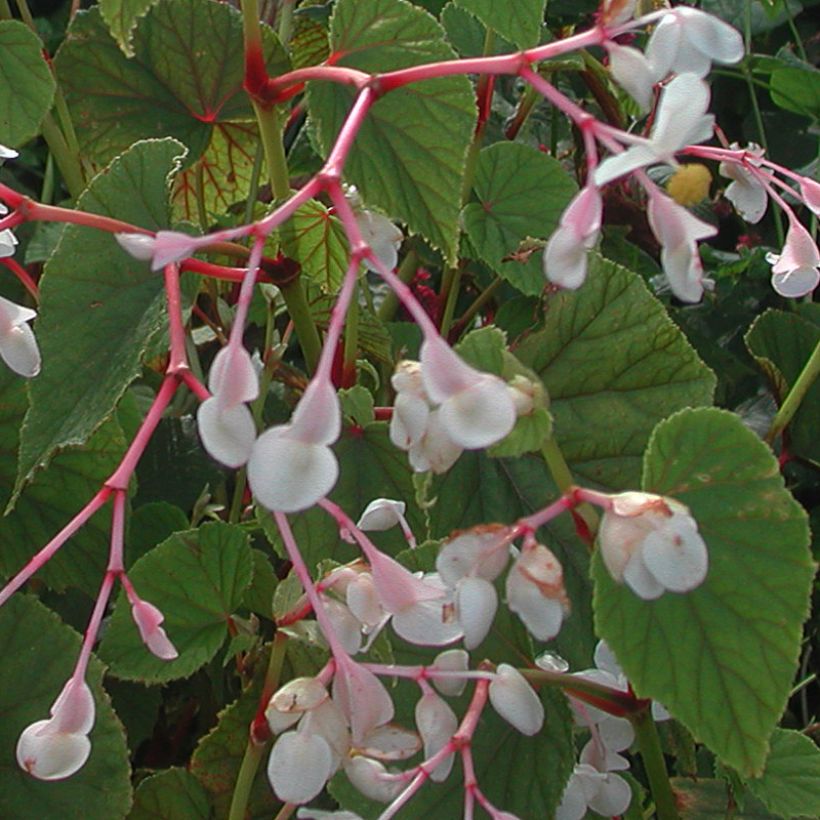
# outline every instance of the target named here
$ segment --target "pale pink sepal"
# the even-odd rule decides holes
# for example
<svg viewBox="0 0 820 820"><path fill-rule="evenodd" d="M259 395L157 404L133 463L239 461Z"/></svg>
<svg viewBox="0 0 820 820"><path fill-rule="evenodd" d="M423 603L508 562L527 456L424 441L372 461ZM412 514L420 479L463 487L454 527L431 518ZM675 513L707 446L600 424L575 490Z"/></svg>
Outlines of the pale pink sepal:
<svg viewBox="0 0 820 820"><path fill-rule="evenodd" d="M456 616L464 634L464 645L466 649L471 650L479 646L488 634L496 613L498 603L497 594L493 584L481 577L469 576L459 580L455 586L454 600Z"/></svg>
<svg viewBox="0 0 820 820"><path fill-rule="evenodd" d="M380 802L387 803L393 800L405 787L405 783L399 779L391 779L389 773L382 763L363 756L357 755L345 763L344 769L350 782L357 790L370 799Z"/></svg>
<svg viewBox="0 0 820 820"><path fill-rule="evenodd" d="M284 802L299 804L305 803L318 795L331 775L332 763L332 755L328 744L322 736L292 731L283 734L277 739L270 756L267 773L272 787L278 798Z"/></svg>
<svg viewBox="0 0 820 820"><path fill-rule="evenodd" d="M801 177L799 185L800 185L801 195L805 203L816 216L820 216L820 183L807 177Z"/></svg>
<svg viewBox="0 0 820 820"><path fill-rule="evenodd" d="M422 747L422 741L417 733L396 724L388 723L377 727L368 733L357 745L357 749L365 756L384 762L392 762L406 760L416 754Z"/></svg>
<svg viewBox="0 0 820 820"><path fill-rule="evenodd" d="M445 747L449 742L458 729L458 720L454 712L445 701L433 692L427 692L418 701L415 708L415 722L424 744L424 758L428 759ZM444 782L450 774L454 760L454 754L449 754L436 767L431 773L431 779L435 782Z"/></svg>
<svg viewBox="0 0 820 820"><path fill-rule="evenodd" d="M787 298L798 298L812 292L820 281L818 270L820 263L820 255L816 244L808 230L794 217L790 223L784 246L781 254L768 254L766 258L772 266L772 285L776 292Z"/></svg>
<svg viewBox="0 0 820 820"><path fill-rule="evenodd" d="M203 401L197 411L197 422L202 444L210 456L228 467L237 468L247 463L251 456L256 438L256 427L250 410L245 404L238 404L225 408L217 397L213 396Z"/></svg>
<svg viewBox="0 0 820 820"><path fill-rule="evenodd" d="M383 267L390 271L394 270L398 261L398 250L403 239L403 234L400 228L383 215L367 210L361 210L356 215L356 220L363 239L367 244ZM366 258L363 262L366 268L377 273L379 268Z"/></svg>
<svg viewBox="0 0 820 820"><path fill-rule="evenodd" d="M377 726L387 723L393 718L394 712L393 702L384 686L372 672L348 658L336 658L337 667L333 682L333 696L350 724L353 742L358 743Z"/></svg>
<svg viewBox="0 0 820 820"><path fill-rule="evenodd" d="M28 324L37 314L32 310L0 297L0 356L14 372L27 378L32 378L40 372L41 360L38 346L33 332Z"/></svg>
<svg viewBox="0 0 820 820"><path fill-rule="evenodd" d="M400 523L403 519L406 507L405 502L384 498L377 498L370 502L362 513L357 523L358 528L365 531L385 531Z"/></svg>
<svg viewBox="0 0 820 820"><path fill-rule="evenodd" d="M158 608L148 602L142 600L138 600L131 605L132 616L139 631L142 640L152 654L163 660L172 660L178 657L178 652L162 627L164 616Z"/></svg>
<svg viewBox="0 0 820 820"><path fill-rule="evenodd" d="M209 388L225 409L241 403L252 401L258 397L259 387L257 372L250 355L244 347L230 344L218 352L211 365L208 380Z"/></svg>
<svg viewBox="0 0 820 820"><path fill-rule="evenodd" d="M452 672L466 672L469 668L469 655L464 649L450 649L440 653L435 657L432 668L443 671ZM433 684L443 695L455 697L461 695L465 688L467 682L466 678L453 677L443 678L433 677Z"/></svg>
<svg viewBox="0 0 820 820"><path fill-rule="evenodd" d="M497 668L495 676L489 687L489 699L497 713L521 733L530 736L540 731L544 720L544 708L542 702L530 685L515 667L502 663Z"/></svg>

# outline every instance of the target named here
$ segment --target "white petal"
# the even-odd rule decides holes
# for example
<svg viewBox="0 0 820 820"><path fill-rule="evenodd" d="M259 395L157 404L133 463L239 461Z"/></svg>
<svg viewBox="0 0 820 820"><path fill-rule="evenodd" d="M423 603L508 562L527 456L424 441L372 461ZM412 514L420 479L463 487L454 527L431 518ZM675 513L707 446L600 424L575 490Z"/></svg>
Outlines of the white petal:
<svg viewBox="0 0 820 820"><path fill-rule="evenodd" d="M647 58L652 68L653 77L656 81L664 79L670 72L683 35L677 19L672 15L667 15L658 23L649 39L645 52Z"/></svg>
<svg viewBox="0 0 820 820"><path fill-rule="evenodd" d="M469 655L464 649L450 649L440 653L434 658L433 668L443 671L449 671L458 672L467 671L469 667ZM467 681L463 678L433 678L434 685L444 696L458 696L464 691Z"/></svg>
<svg viewBox="0 0 820 820"><path fill-rule="evenodd" d="M406 451L414 444L420 441L425 432L430 414L430 407L425 399L414 394L401 392L396 395L389 429L390 439L394 446Z"/></svg>
<svg viewBox="0 0 820 820"><path fill-rule="evenodd" d="M660 157L668 158L676 151L688 144L703 141L711 136L714 118L705 113L709 105L710 93L708 84L691 74L680 74L664 87L660 98L656 120L651 133L651 141L653 148Z"/></svg>
<svg viewBox="0 0 820 820"><path fill-rule="evenodd" d="M430 692L422 696L417 703L415 709L415 722L424 743L424 758L428 759L445 747L458 729L458 719L447 703L434 693ZM435 782L443 782L449 776L454 760L454 755L450 754L431 772L431 779Z"/></svg>
<svg viewBox="0 0 820 820"><path fill-rule="evenodd" d="M549 240L544 250L543 259L543 268L546 278L551 282L563 288L574 290L581 286L585 280L587 271L587 247L579 241L572 231L562 226L555 231Z"/></svg>
<svg viewBox="0 0 820 820"><path fill-rule="evenodd" d="M155 239L152 235L137 233L115 233L114 237L121 248L135 258L141 261L148 261L152 260L155 250Z"/></svg>
<svg viewBox="0 0 820 820"><path fill-rule="evenodd" d="M275 692L271 698L266 711L275 710L281 713L296 713L300 715L308 710L314 709L330 697L324 685L315 677L301 677L292 679Z"/></svg>
<svg viewBox="0 0 820 820"><path fill-rule="evenodd" d="M703 285L702 266L697 250L697 246L692 244L683 244L675 247L664 247L661 252L661 263L673 294L682 301L689 303L696 303L700 301L703 295Z"/></svg>
<svg viewBox="0 0 820 820"><path fill-rule="evenodd" d="M393 718L394 712L393 702L384 686L372 672L348 659L340 663L337 658L337 668L333 683L334 698L349 722L354 743L358 743L377 726L387 723Z"/></svg>
<svg viewBox="0 0 820 820"><path fill-rule="evenodd" d="M606 46L609 56L609 63L611 72L616 82L632 96L643 111L648 111L652 104L654 79L653 74L653 68L642 52L635 48L619 45L611 41Z"/></svg>
<svg viewBox="0 0 820 820"><path fill-rule="evenodd" d="M16 757L21 768L39 780L51 781L65 779L77 772L85 763L90 755L91 744L87 736L81 733L64 733L52 731L53 720L41 720L27 727L21 734L16 747Z"/></svg>
<svg viewBox="0 0 820 820"><path fill-rule="evenodd" d="M259 387L257 372L250 355L244 347L232 347L228 345L218 352L212 363L208 380L209 388L213 394L217 395L224 406L229 407L240 403L252 401L258 397Z"/></svg>
<svg viewBox="0 0 820 820"><path fill-rule="evenodd" d="M0 355L5 363L16 373L27 378L33 378L39 374L41 367L41 359L39 349L33 332L27 324L19 324L8 329L0 338Z"/></svg>
<svg viewBox="0 0 820 820"><path fill-rule="evenodd" d="M392 626L397 635L412 644L427 646L443 646L460 639L464 634L461 626L452 613L452 605L444 601L424 601L392 616Z"/></svg>
<svg viewBox="0 0 820 820"><path fill-rule="evenodd" d="M463 577L474 574L491 581L496 579L503 571L509 560L510 531L508 527L497 525L486 525L461 532L443 543L436 560L436 569L444 583L452 587Z"/></svg>
<svg viewBox="0 0 820 820"><path fill-rule="evenodd" d="M328 744L332 754L332 772L336 771L347 757L350 749L350 732L342 711L332 699L328 699L304 714L299 725L299 730L308 734L318 735L325 739Z"/></svg>
<svg viewBox="0 0 820 820"><path fill-rule="evenodd" d="M626 718L619 718L608 714L598 725L599 734L605 747L613 752L618 752L628 749L633 743L635 736L634 729L631 723ZM616 768L611 760L606 766L607 771Z"/></svg>
<svg viewBox="0 0 820 820"><path fill-rule="evenodd" d="M15 150L11 148L4 145L0 144L0 160L13 159L19 156L19 153Z"/></svg>
<svg viewBox="0 0 820 820"><path fill-rule="evenodd" d="M330 381L314 379L308 386L294 411L290 424L294 436L307 443L330 445L338 439L341 429L341 412L337 393Z"/></svg>
<svg viewBox="0 0 820 820"><path fill-rule="evenodd" d="M739 177L726 188L724 195L732 204L743 219L752 224L759 222L765 213L768 203L768 196L765 188L753 179L747 179Z"/></svg>
<svg viewBox="0 0 820 820"><path fill-rule="evenodd" d="M564 608L558 599L545 597L536 585L529 581L513 568L506 579L506 596L509 609L520 617L527 629L538 641L549 641L559 633L564 616Z"/></svg>
<svg viewBox="0 0 820 820"><path fill-rule="evenodd" d="M49 711L53 718L53 727L57 732L66 733L88 734L94 725L95 717L95 702L90 689L84 681L77 681L70 677Z"/></svg>
<svg viewBox="0 0 820 820"><path fill-rule="evenodd" d="M398 249L403 239L403 232L386 217L380 214L362 209L357 215L357 223L363 239L371 248L375 256L388 271L394 270L398 260ZM378 273L378 268L368 260L364 260L363 264L368 269Z"/></svg>
<svg viewBox="0 0 820 820"><path fill-rule="evenodd" d="M411 446L408 454L410 463L416 472L424 472L431 470L436 474L446 473L463 452L463 448L451 440L440 419L439 409L429 413L426 428L420 440Z"/></svg>
<svg viewBox="0 0 820 820"><path fill-rule="evenodd" d="M14 233L10 229L5 229L0 232L0 258L10 257L14 255L18 241ZM0 211L0 215L2 215L4 211Z"/></svg>
<svg viewBox="0 0 820 820"><path fill-rule="evenodd" d="M594 181L596 186L602 186L616 179L640 168L657 163L661 160L652 145L647 142L633 145L624 152L608 157L598 165L594 173Z"/></svg>
<svg viewBox="0 0 820 820"><path fill-rule="evenodd" d="M632 795L630 785L617 774L607 774L604 782L593 799L589 801L589 807L594 811L606 817L618 816L624 814L630 805Z"/></svg>
<svg viewBox="0 0 820 820"><path fill-rule="evenodd" d="M477 577L465 577L456 584L454 599L457 619L464 633L464 645L466 649L471 650L479 646L487 635L492 624L497 607L497 594L493 585L487 580Z"/></svg>
<svg viewBox="0 0 820 820"><path fill-rule="evenodd" d="M374 627L381 622L385 615L372 575L368 573L361 573L348 583L345 593L345 599L348 607L357 620L367 627Z"/></svg>
<svg viewBox="0 0 820 820"><path fill-rule="evenodd" d="M393 800L405 787L404 781L398 780L388 780L384 778L388 773L384 766L379 762L363 756L356 756L344 765L345 771L352 785L365 796L375 801L387 803Z"/></svg>
<svg viewBox="0 0 820 820"><path fill-rule="evenodd" d="M404 502L383 498L378 498L369 503L361 515L356 525L361 529L367 531L385 531L398 524L405 512L406 506Z"/></svg>
<svg viewBox="0 0 820 820"><path fill-rule="evenodd" d="M601 640L596 644L594 652L593 659L597 668L607 672L617 678L624 678L623 671L614 653L605 641Z"/></svg>
<svg viewBox="0 0 820 820"><path fill-rule="evenodd" d="M816 216L820 216L820 183L807 177L802 177L799 183L802 197L805 203Z"/></svg>
<svg viewBox="0 0 820 820"><path fill-rule="evenodd" d="M291 432L287 427L274 427L265 432L256 440L248 464L248 481L257 500L268 509L283 512L297 512L310 507L330 492L338 477L338 462L329 447L319 444L309 444L292 437Z"/></svg>
<svg viewBox="0 0 820 820"><path fill-rule="evenodd" d="M323 596L323 602L325 610L332 624L336 637L350 656L355 655L361 650L362 642L362 633L361 624L346 605L328 596Z"/></svg>
<svg viewBox="0 0 820 820"><path fill-rule="evenodd" d="M820 275L817 268L803 267L780 273L773 273L771 280L774 290L779 294L787 298L799 298L812 292L820 282Z"/></svg>
<svg viewBox="0 0 820 820"><path fill-rule="evenodd" d="M694 519L685 519L680 516L674 516L669 527L663 531L650 534L644 542L642 553L643 563L653 576L667 589L677 592L686 592L700 585L705 578L708 570L708 554L706 546L698 531Z"/></svg>
<svg viewBox="0 0 820 820"><path fill-rule="evenodd" d="M287 732L278 738L271 753L268 766L268 777L278 798L284 802L299 804L307 802L319 794L330 776L332 763L332 756L328 744L322 737L299 732Z"/></svg>
<svg viewBox="0 0 820 820"><path fill-rule="evenodd" d="M738 63L743 57L745 52L743 40L739 32L727 23L712 15L689 7L678 7L675 12L683 23L686 37L698 50L707 55L714 61L726 64Z"/></svg>
<svg viewBox="0 0 820 820"><path fill-rule="evenodd" d="M405 760L416 754L422 747L422 742L418 734L395 724L385 724L370 731L357 745L358 750L364 755L384 762Z"/></svg>
<svg viewBox="0 0 820 820"><path fill-rule="evenodd" d="M256 429L252 414L246 405L239 404L223 409L218 398L212 397L205 400L198 409L197 414L198 427L202 443L209 455L228 467L237 468L245 464L251 456L256 438Z"/></svg>
<svg viewBox="0 0 820 820"><path fill-rule="evenodd" d="M132 616L140 633L141 638L151 652L162 660L171 660L178 657L178 652L161 626L164 621L164 616L158 608L146 601L139 600L132 605Z"/></svg>
<svg viewBox="0 0 820 820"><path fill-rule="evenodd" d="M497 667L496 674L489 687L489 698L497 713L521 733L530 736L540 731L544 720L544 709L541 700L523 676L512 666L502 663Z"/></svg>
<svg viewBox="0 0 820 820"><path fill-rule="evenodd" d="M627 585L641 598L645 600L654 600L660 597L664 591L664 587L646 567L642 559L641 551L636 551L629 560L624 571L623 578Z"/></svg>

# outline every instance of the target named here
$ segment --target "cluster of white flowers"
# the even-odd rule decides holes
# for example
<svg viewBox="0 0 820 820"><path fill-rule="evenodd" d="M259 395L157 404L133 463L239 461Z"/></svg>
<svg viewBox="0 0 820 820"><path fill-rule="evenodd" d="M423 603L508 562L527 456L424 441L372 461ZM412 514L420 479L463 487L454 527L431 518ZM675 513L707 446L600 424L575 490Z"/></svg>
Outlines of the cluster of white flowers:
<svg viewBox="0 0 820 820"><path fill-rule="evenodd" d="M521 392L494 375L476 370L468 365L439 337L430 336L422 344L420 361L401 361L390 381L397 393L390 425L390 439L394 445L407 452L414 471L442 473L449 469L464 450L485 448L503 439L513 428L518 410L516 394Z"/></svg>

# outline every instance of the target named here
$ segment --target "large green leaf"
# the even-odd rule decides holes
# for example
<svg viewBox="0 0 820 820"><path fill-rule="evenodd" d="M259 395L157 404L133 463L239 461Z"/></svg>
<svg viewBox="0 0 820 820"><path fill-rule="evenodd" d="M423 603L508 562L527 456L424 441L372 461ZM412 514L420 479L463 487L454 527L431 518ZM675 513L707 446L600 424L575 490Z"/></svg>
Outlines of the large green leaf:
<svg viewBox="0 0 820 820"><path fill-rule="evenodd" d="M129 57L133 56L132 40L133 30L139 19L159 0L100 0L99 7L102 16L107 25L112 36L117 42L124 53Z"/></svg>
<svg viewBox="0 0 820 820"><path fill-rule="evenodd" d="M820 817L820 751L815 743L804 734L793 730L775 729L770 741L771 747L764 771L760 778L749 780L747 784L752 793L765 804L770 811L782 817Z"/></svg>
<svg viewBox="0 0 820 820"><path fill-rule="evenodd" d="M220 523L209 523L197 529L175 534L137 561L128 573L140 597L158 607L166 617L163 627L179 653L179 658L165 662L149 652L140 639L124 594L120 595L99 650L114 675L122 679L156 683L188 676L213 658L228 635L228 619L240 605L252 578L253 561L246 534L238 527Z"/></svg>
<svg viewBox="0 0 820 820"><path fill-rule="evenodd" d="M158 773L147 778L140 783L134 795L134 804L128 820L187 820L210 820L211 810L207 794L195 777L185 769L171 768Z"/></svg>
<svg viewBox="0 0 820 820"><path fill-rule="evenodd" d="M139 20L133 38L134 58L127 58L109 32L97 8L77 14L56 57L56 67L85 153L95 162L107 162L140 138L174 136L189 148L188 162L198 158L208 145L215 123L252 118L251 104L242 88L244 73L241 15L227 4L208 0L166 0L155 5ZM265 29L267 68L275 75L287 69L287 57L272 31Z"/></svg>
<svg viewBox="0 0 820 820"><path fill-rule="evenodd" d="M651 431L658 422L678 409L711 403L715 379L668 316L660 302L651 295L639 276L607 260L591 255L588 279L578 291L562 291L548 298L543 329L527 337L515 351L516 357L539 374L550 395L555 436L579 483L600 485L615 489L635 488L639 483L641 458Z"/></svg>
<svg viewBox="0 0 820 820"><path fill-rule="evenodd" d="M467 151L475 124L475 104L468 79L454 76L424 81L386 94L372 107L360 129L345 167L345 175L359 187L365 201L406 222L412 231L420 233L452 260L456 256L461 183ZM456 57L445 41L443 28L432 16L403 0L338 0L331 23L331 44L333 63L375 73ZM312 83L308 96L309 107L323 151L327 154L350 108L354 92L341 85Z"/></svg>
<svg viewBox="0 0 820 820"><path fill-rule="evenodd" d="M1 20L0 25L0 103L0 143L10 146L15 146L26 142L39 132L40 124L51 106L55 90L55 82L50 70L43 57L43 47L39 38L24 23L14 20Z"/></svg>
<svg viewBox="0 0 820 820"><path fill-rule="evenodd" d="M30 383L30 407L22 429L17 490L62 447L84 443L112 411L130 382L139 374L142 353L164 322L164 293L162 276L150 271L148 263L137 261L123 251L109 233L69 224L46 267L41 283L41 305L36 329L43 360L43 372ZM121 219L149 229L168 227L168 179L177 169L185 149L174 139L139 142L96 177L77 202L80 210Z"/></svg>
<svg viewBox="0 0 820 820"><path fill-rule="evenodd" d="M20 732L31 723L48 717L49 709L72 673L81 642L79 635L33 597L17 594L0 609L0 685L0 814L6 820L29 820L33 818L64 818L68 820L117 820L126 816L131 802L130 769L124 732L101 685L103 666L92 656L86 678L96 702L96 720L90 735L92 750L87 762L74 776L61 781L47 782L36 780L18 767L14 752Z"/></svg>
<svg viewBox="0 0 820 820"><path fill-rule="evenodd" d="M311 282L318 285L324 293L337 293L348 264L348 245L344 231L338 219L330 214L327 208L319 202L311 200L297 210L286 230L288 253L298 260L301 266L301 273Z"/></svg>
<svg viewBox="0 0 820 820"><path fill-rule="evenodd" d="M820 119L820 71L809 68L788 67L774 71L771 76L770 85L772 99L775 104L784 109L809 117L815 120Z"/></svg>
<svg viewBox="0 0 820 820"><path fill-rule="evenodd" d="M676 498L690 508L709 550L709 572L702 586L686 594L667 593L655 601L645 601L611 579L598 556L593 562L596 622L599 635L610 643L638 695L659 700L725 762L747 775L761 772L766 760L769 738L785 706L799 653L802 623L807 614L813 567L808 547L809 535L805 513L786 490L776 460L768 448L731 413L709 408L682 411L656 427L645 456L643 489Z"/></svg>
<svg viewBox="0 0 820 820"><path fill-rule="evenodd" d="M527 145L501 142L485 148L480 154L473 185L478 201L466 204L463 214L466 233L480 257L504 278L527 295L538 295L546 284L542 268L542 253L528 253L523 259L512 258L527 237L546 239L556 227L563 211L576 191L577 186L558 161Z"/></svg>
<svg viewBox="0 0 820 820"><path fill-rule="evenodd" d="M745 336L746 345L768 378L780 405L799 376L820 339L820 326L798 315L777 310L768 310L757 318ZM788 426L790 451L820 464L820 442L817 435L817 420L820 409L820 381L815 381L803 398L800 406Z"/></svg>
<svg viewBox="0 0 820 820"><path fill-rule="evenodd" d="M528 48L538 43L544 16L546 0L515 0L515 2L502 3L497 0L455 0L456 4L468 10L478 17L488 28L494 30L521 48Z"/></svg>
<svg viewBox="0 0 820 820"><path fill-rule="evenodd" d="M17 499L13 510L0 519L0 575L10 576L19 571L34 554L48 543L94 495L116 467L125 449L125 441L117 424L112 421L103 426L82 448L66 450L57 455L46 472L40 473ZM98 513L76 533L36 576L58 591L74 585L93 596L98 589L107 564L110 512L108 508ZM27 406L24 381L4 367L0 373L0 510L8 503L17 471L17 456L21 423Z"/></svg>

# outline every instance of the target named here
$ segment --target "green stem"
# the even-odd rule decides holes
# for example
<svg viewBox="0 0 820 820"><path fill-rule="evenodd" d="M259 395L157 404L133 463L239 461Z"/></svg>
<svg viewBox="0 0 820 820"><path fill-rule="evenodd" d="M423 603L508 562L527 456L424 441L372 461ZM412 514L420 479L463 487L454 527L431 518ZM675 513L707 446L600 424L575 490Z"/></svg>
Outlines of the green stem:
<svg viewBox="0 0 820 820"><path fill-rule="evenodd" d="M244 219L246 223L250 223L254 218L254 212L258 194L259 184L264 156L264 147L260 141L257 145L249 186L248 198L246 202L245 215Z"/></svg>
<svg viewBox="0 0 820 820"><path fill-rule="evenodd" d="M33 17L26 1L27 0L15 0L17 7L22 19L30 28L36 32L36 28Z"/></svg>
<svg viewBox="0 0 820 820"><path fill-rule="evenodd" d="M820 342L818 342L800 374L787 395L774 418L766 437L766 441L771 444L790 422L798 409L802 401L820 373Z"/></svg>
<svg viewBox="0 0 820 820"><path fill-rule="evenodd" d="M0 0L0 19L6 20L12 18L12 12L7 0Z"/></svg>
<svg viewBox="0 0 820 820"><path fill-rule="evenodd" d="M268 744L255 741L253 737L249 736L245 751L235 785L229 811L228 820L244 820L251 789L260 763ZM266 702L278 687L285 655L287 636L283 633L277 632L273 640L270 657L262 692L261 702Z"/></svg>
<svg viewBox="0 0 820 820"><path fill-rule="evenodd" d="M500 277L496 277L475 299L472 303L459 318L455 325L455 329L460 336L484 305L488 302L501 287L505 283Z"/></svg>
<svg viewBox="0 0 820 820"><path fill-rule="evenodd" d="M60 129L50 113L45 116L42 126L43 135L49 147L66 186L72 198L77 199L85 187L85 181L83 173L76 156L70 150Z"/></svg>
<svg viewBox="0 0 820 820"><path fill-rule="evenodd" d="M205 203L204 162L201 160L197 162L195 174L195 189L197 212L197 216L200 223L200 227L203 232L207 232L208 228L208 218Z"/></svg>
<svg viewBox="0 0 820 820"><path fill-rule="evenodd" d="M782 4L787 18L787 23L794 39L798 54L804 62L808 62L807 55L800 35L795 24L793 16L788 2Z"/></svg>
<svg viewBox="0 0 820 820"><path fill-rule="evenodd" d="M542 455L552 477L561 493L565 494L574 486L575 482L568 465L558 444L554 437L550 436L542 445L541 450ZM598 514L591 505L584 503L575 508L575 512L583 519L593 536L597 533L599 522Z"/></svg>
<svg viewBox="0 0 820 820"><path fill-rule="evenodd" d="M658 820L678 820L679 816L675 798L669 779L655 723L652 718L650 708L646 708L629 716L635 730L636 737L654 801Z"/></svg>
<svg viewBox="0 0 820 820"><path fill-rule="evenodd" d="M45 204L51 204L53 201L55 186L55 165L53 155L49 152L47 158L44 174L42 189L41 190L40 201Z"/></svg>
<svg viewBox="0 0 820 820"><path fill-rule="evenodd" d="M411 250L407 254L397 270L397 275L400 280L408 285L415 275L418 262L418 257L415 251ZM379 308L378 313L378 318L383 322L388 322L393 319L398 308L399 302L398 298L392 290L389 290Z"/></svg>
<svg viewBox="0 0 820 820"><path fill-rule="evenodd" d="M462 268L460 264L453 269L449 280L446 301L441 321L440 332L443 338L447 338L452 322L459 294L462 275Z"/></svg>
<svg viewBox="0 0 820 820"><path fill-rule="evenodd" d="M283 0L279 11L278 30L278 37L283 46L287 47L293 32L293 15L295 4L295 0Z"/></svg>

